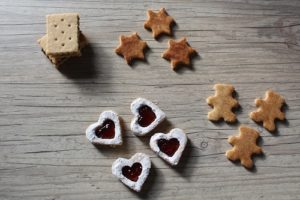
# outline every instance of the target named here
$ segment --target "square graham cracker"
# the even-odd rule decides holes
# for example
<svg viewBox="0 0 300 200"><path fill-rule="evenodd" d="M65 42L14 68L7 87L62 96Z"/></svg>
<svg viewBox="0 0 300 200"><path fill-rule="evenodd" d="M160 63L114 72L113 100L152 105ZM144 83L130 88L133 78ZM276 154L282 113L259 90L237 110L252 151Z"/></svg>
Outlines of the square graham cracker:
<svg viewBox="0 0 300 200"><path fill-rule="evenodd" d="M43 37L38 40L38 42L40 45L42 49L42 50L44 53L48 58L54 65L58 66L60 65L70 57L72 56L56 56L48 55L46 54L47 40L47 35L44 35Z"/></svg>
<svg viewBox="0 0 300 200"><path fill-rule="evenodd" d="M71 55L62 55L64 56L56 55L58 56L48 55L46 54L47 44L47 40L48 36L46 35L43 36L43 37L38 40L38 42L40 45L42 49L42 50L51 62L57 66L59 66L60 65L71 57L73 56ZM86 46L87 44L87 40L85 36L80 32L79 39L79 46L80 50ZM80 56L80 53L76 55L76 56Z"/></svg>
<svg viewBox="0 0 300 200"><path fill-rule="evenodd" d="M55 56L58 55L75 55L80 53L79 48L79 14L75 13L66 13L62 14L55 14L47 15L47 43L46 54Z"/></svg>

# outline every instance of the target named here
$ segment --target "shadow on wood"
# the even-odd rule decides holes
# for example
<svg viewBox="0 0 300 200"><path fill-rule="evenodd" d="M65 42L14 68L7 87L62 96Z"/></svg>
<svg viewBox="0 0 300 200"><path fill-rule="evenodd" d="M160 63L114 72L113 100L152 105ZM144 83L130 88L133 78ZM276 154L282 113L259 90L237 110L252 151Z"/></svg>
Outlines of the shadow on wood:
<svg viewBox="0 0 300 200"><path fill-rule="evenodd" d="M283 125L286 127L289 127L289 122L287 118L286 118L282 121L276 119L275 122L276 129L272 132L271 133L275 136L280 136L279 126L282 124ZM287 112L289 111L289 106L285 103L284 103L281 109L282 112L286 114L284 115L287 116Z"/></svg>
<svg viewBox="0 0 300 200"><path fill-rule="evenodd" d="M193 172L195 168L191 167L188 166L191 165L192 162L190 161L194 161L195 163L195 159L197 159L200 157L193 157L192 155L195 150L196 152L196 150L191 143L190 138L189 140L188 138L186 147L183 153L178 165L171 168L173 169L179 174L183 177L188 180L192 177L193 173Z"/></svg>
<svg viewBox="0 0 300 200"><path fill-rule="evenodd" d="M76 80L92 79L96 79L97 77L96 65L95 60L95 56L93 48L89 43L83 50L82 48L82 55L78 57L72 57L70 58L58 68L58 69L63 75L69 79Z"/></svg>
<svg viewBox="0 0 300 200"><path fill-rule="evenodd" d="M212 122L215 126L220 127L224 126L224 124L226 124L231 127L237 127L241 124L240 123L238 119L234 122L226 122L222 119L221 119L217 121L209 121Z"/></svg>
<svg viewBox="0 0 300 200"><path fill-rule="evenodd" d="M158 125L155 129L150 132L152 134L160 132L163 133L168 133L172 128L173 130L174 126L168 119L165 119L162 123Z"/></svg>
<svg viewBox="0 0 300 200"><path fill-rule="evenodd" d="M153 187L154 187L156 183L155 182L157 178L162 176L162 174L159 174L158 169L152 162L151 165L151 169L149 175L144 184L141 191L140 192L136 192L128 188L128 190L140 199L152 199L152 196L149 194L153 192L157 193L159 192L159 188L163 188L161 186L161 184L163 184L163 182L160 182L160 187L156 187L154 191Z"/></svg>
<svg viewBox="0 0 300 200"><path fill-rule="evenodd" d="M108 90L106 89L111 85L107 84L110 77L110 69L111 71L110 63L105 63L108 67L99 64L104 57L106 56L104 52L101 47L94 48L90 43L82 50L82 56L78 57L72 57L61 66L57 69L68 79L72 80L75 85L80 88L80 91L85 94L94 94L101 93L102 87L98 87L94 85L103 85L98 78L101 73L105 70L105 80L106 80L104 89Z"/></svg>
<svg viewBox="0 0 300 200"><path fill-rule="evenodd" d="M186 70L195 71L195 62L200 60L202 59L199 53L197 52L195 53L190 56L190 60L191 60L189 65L181 64L176 67L174 71L178 74L183 74Z"/></svg>

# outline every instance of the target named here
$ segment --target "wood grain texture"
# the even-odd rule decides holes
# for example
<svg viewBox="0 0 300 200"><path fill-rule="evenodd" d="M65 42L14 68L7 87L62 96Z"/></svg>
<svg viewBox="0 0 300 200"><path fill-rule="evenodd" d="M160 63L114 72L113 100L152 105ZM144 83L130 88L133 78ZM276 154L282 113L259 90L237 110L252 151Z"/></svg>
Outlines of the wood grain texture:
<svg viewBox="0 0 300 200"><path fill-rule="evenodd" d="M145 1L123 0L110 1L100 0L60 0L22 0L10 1L0 0L0 184L0 200L24 199L28 200L95 199L293 199L300 199L300 17L300 1L296 0L217 0L181 0ZM149 137L137 138L130 131L129 126L132 115L129 108L131 101L138 97L144 97L158 104L167 115L168 120L158 130L167 132L175 126L186 131L190 140L183 159L178 167L171 168L151 151L148 144ZM85 49L82 58L72 60L60 71L56 70L43 54L36 41L45 34L45 15L59 12L79 12L81 17L81 29L90 42L90 47ZM169 62L161 58L161 54L167 47L168 36L156 41L143 27L147 9L158 9L164 6L177 23L174 33L174 38L188 37L189 44L199 52L199 56L193 59L193 69L183 68L177 72L172 72ZM230 147L227 141L227 136L237 133L239 124L245 124L259 130L262 136L261 143L265 155L255 158L256 169L248 171L238 164L228 161L224 154ZM142 193L138 194L130 191L111 174L111 164L118 157L129 157L137 152L142 152L150 155L153 165L151 174ZM96 148L87 141L84 133L87 126L96 121L101 111L112 109L122 117L124 124L124 145L119 148ZM248 118L249 112L255 110L254 99L262 96L269 87L287 98L286 115L288 121L277 123L278 132L273 135ZM211 109L204 100L215 93L212 88L215 83L229 83L235 86L241 108L237 113L239 123L230 125L225 123L212 123L207 120L207 114ZM151 47L147 53L147 62L137 62L130 68L123 59L114 53L120 34L129 34L135 30Z"/></svg>

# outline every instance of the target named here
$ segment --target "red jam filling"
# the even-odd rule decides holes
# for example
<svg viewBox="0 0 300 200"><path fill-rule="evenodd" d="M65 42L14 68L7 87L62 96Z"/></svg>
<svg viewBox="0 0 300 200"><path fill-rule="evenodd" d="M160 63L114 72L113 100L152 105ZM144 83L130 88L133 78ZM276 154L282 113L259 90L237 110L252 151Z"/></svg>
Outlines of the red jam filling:
<svg viewBox="0 0 300 200"><path fill-rule="evenodd" d="M106 119L101 126L98 126L95 130L95 135L99 138L106 139L110 139L114 138L115 134L115 125L113 121L109 119Z"/></svg>
<svg viewBox="0 0 300 200"><path fill-rule="evenodd" d="M159 139L157 142L158 146L160 150L161 151L170 157L172 157L179 147L180 144L179 143L178 139L174 138L173 138L169 140L163 139Z"/></svg>
<svg viewBox="0 0 300 200"><path fill-rule="evenodd" d="M149 126L156 118L156 116L152 109L150 107L146 105L142 105L138 110L139 114L138 122L140 126L145 127Z"/></svg>
<svg viewBox="0 0 300 200"><path fill-rule="evenodd" d="M127 178L132 181L136 182L138 180L140 173L141 175L142 169L142 165L139 163L134 163L131 167L127 166L124 166L122 169L122 174Z"/></svg>

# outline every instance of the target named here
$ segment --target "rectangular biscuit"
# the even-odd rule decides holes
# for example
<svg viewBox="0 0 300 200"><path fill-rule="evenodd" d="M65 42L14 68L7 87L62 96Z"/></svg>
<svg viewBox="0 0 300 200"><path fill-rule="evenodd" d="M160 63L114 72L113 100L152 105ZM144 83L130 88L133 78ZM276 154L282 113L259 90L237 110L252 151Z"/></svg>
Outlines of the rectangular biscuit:
<svg viewBox="0 0 300 200"><path fill-rule="evenodd" d="M79 14L75 13L65 13L63 14L55 14L47 15L47 43L46 54L55 56L58 55L74 55L79 54Z"/></svg>
<svg viewBox="0 0 300 200"><path fill-rule="evenodd" d="M44 35L43 37L38 40L38 42L40 45L42 49L42 50L44 53L48 58L51 62L57 66L59 66L60 65L70 57L72 56L56 56L48 55L46 54L47 40L47 35Z"/></svg>
<svg viewBox="0 0 300 200"><path fill-rule="evenodd" d="M57 66L61 65L61 64L67 60L69 60L67 59L73 56L71 55L66 55L62 56L56 55L58 56L48 55L46 54L47 44L47 35L44 35L43 37L38 40L38 42L40 45L42 49L42 50L52 63L56 65ZM80 49L84 48L87 44L87 41L85 36L80 32L79 35L79 47ZM80 56L80 53L76 55L76 56Z"/></svg>

